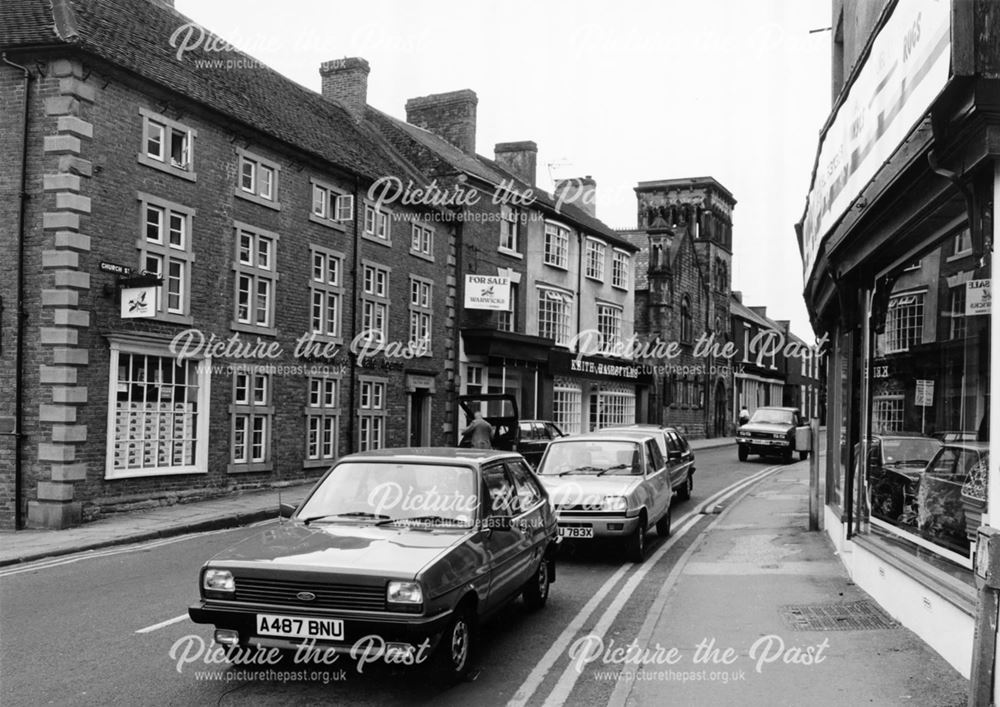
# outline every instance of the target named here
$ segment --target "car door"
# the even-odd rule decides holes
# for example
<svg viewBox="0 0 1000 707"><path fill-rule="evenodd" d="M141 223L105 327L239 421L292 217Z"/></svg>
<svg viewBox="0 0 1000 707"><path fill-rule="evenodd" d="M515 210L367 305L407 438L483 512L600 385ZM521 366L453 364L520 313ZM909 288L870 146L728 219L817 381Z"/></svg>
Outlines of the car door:
<svg viewBox="0 0 1000 707"><path fill-rule="evenodd" d="M530 542L522 528L515 521L520 512L517 491L503 462L495 462L484 467L482 473L485 489L482 515L487 525L482 531L490 568L490 584L485 611L490 611L520 589L527 577L527 565Z"/></svg>
<svg viewBox="0 0 1000 707"><path fill-rule="evenodd" d="M679 434L672 430L667 430L666 434L668 442L667 465L669 469L669 474L673 488L683 488L687 481L688 472L693 460L693 454L689 447Z"/></svg>
<svg viewBox="0 0 1000 707"><path fill-rule="evenodd" d="M506 463L508 471L513 479L521 512L515 522L521 525L525 541L525 556L523 560L526 571L524 581L527 582L533 575L546 548L551 530L547 525L548 504L544 494L525 463L519 460L508 460Z"/></svg>
<svg viewBox="0 0 1000 707"><path fill-rule="evenodd" d="M672 489L666 461L663 456L657 443L653 440L647 440L644 445L645 449L646 465L644 470L645 484L648 488L651 497L650 522L655 522L667 512L672 499Z"/></svg>

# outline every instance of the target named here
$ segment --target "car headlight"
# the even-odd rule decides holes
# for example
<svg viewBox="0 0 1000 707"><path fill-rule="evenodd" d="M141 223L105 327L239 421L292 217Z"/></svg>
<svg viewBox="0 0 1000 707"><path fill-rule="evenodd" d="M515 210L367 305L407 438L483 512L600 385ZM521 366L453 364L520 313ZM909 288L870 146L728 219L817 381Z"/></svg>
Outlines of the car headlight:
<svg viewBox="0 0 1000 707"><path fill-rule="evenodd" d="M749 437L750 433L747 431L742 430L738 430L737 435L741 437Z"/></svg>
<svg viewBox="0 0 1000 707"><path fill-rule="evenodd" d="M628 507L627 499L622 496L605 496L602 503L602 510L607 511L625 511Z"/></svg>
<svg viewBox="0 0 1000 707"><path fill-rule="evenodd" d="M228 570L209 568L204 571L202 578L202 588L206 596L227 596L232 595L235 591L235 582L232 573Z"/></svg>
<svg viewBox="0 0 1000 707"><path fill-rule="evenodd" d="M774 433L772 436L776 439L783 439L787 436L783 433Z"/></svg>
<svg viewBox="0 0 1000 707"><path fill-rule="evenodd" d="M417 582L407 581L392 581L388 583L387 592L387 602L390 604L397 604L406 606L413 610L414 607L418 608L423 602L423 598L421 586Z"/></svg>

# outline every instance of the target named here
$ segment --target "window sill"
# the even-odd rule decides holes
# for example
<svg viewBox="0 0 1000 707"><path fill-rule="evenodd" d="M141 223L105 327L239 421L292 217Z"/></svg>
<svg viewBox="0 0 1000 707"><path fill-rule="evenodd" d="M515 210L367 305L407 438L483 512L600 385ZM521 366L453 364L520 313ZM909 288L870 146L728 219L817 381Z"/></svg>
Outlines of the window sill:
<svg viewBox="0 0 1000 707"><path fill-rule="evenodd" d="M392 243L391 239L384 239L372 234L367 233L363 233L362 236L363 240L369 241L391 249L392 247Z"/></svg>
<svg viewBox="0 0 1000 707"><path fill-rule="evenodd" d="M600 278L587 274L584 276L589 280L600 283L600 284L604 284L604 279L605 278L601 277Z"/></svg>
<svg viewBox="0 0 1000 707"><path fill-rule="evenodd" d="M961 260L970 256L973 254L973 250L971 249L965 251L959 252L946 257L946 262L952 262L956 261Z"/></svg>
<svg viewBox="0 0 1000 707"><path fill-rule="evenodd" d="M257 204L276 211L281 211L281 204L271 199L266 198L256 194L249 193L238 187L234 187L234 196Z"/></svg>
<svg viewBox="0 0 1000 707"><path fill-rule="evenodd" d="M624 285L616 284L612 283L612 287L615 289L622 290L620 291L626 292L628 291L628 287Z"/></svg>
<svg viewBox="0 0 1000 707"><path fill-rule="evenodd" d="M432 263L435 262L434 256L431 253L430 255L416 250L411 249L409 252L411 256L417 257L418 258Z"/></svg>
<svg viewBox="0 0 1000 707"><path fill-rule="evenodd" d="M227 473L242 473L269 472L273 470L273 463L269 461L264 462L238 463L230 463L227 467Z"/></svg>
<svg viewBox="0 0 1000 707"><path fill-rule="evenodd" d="M341 222L331 220L327 218L317 216L315 213L310 212L309 217L310 222L345 233L347 232L347 227Z"/></svg>
<svg viewBox="0 0 1000 707"><path fill-rule="evenodd" d="M326 468L332 465L336 461L336 457L331 459L307 459L303 461L302 465L304 469L321 468Z"/></svg>
<svg viewBox="0 0 1000 707"><path fill-rule="evenodd" d="M165 467L134 469L106 469L104 479L108 481L123 479L168 476L187 474L207 474L207 468L199 468L198 465L187 465L178 467Z"/></svg>
<svg viewBox="0 0 1000 707"><path fill-rule="evenodd" d="M273 337L277 336L277 328L257 326L236 321L231 321L230 328L235 331Z"/></svg>
<svg viewBox="0 0 1000 707"><path fill-rule="evenodd" d="M171 175L193 182L197 181L197 174L192 171L182 169L165 163L150 157L143 153L138 153L138 162L146 166Z"/></svg>
<svg viewBox="0 0 1000 707"><path fill-rule="evenodd" d="M559 265L557 264L546 261L542 261L544 265L552 268L568 272L568 266Z"/></svg>
<svg viewBox="0 0 1000 707"><path fill-rule="evenodd" d="M524 259L524 255L516 251L511 250L503 247L499 247L497 252L501 254L515 259L522 260Z"/></svg>

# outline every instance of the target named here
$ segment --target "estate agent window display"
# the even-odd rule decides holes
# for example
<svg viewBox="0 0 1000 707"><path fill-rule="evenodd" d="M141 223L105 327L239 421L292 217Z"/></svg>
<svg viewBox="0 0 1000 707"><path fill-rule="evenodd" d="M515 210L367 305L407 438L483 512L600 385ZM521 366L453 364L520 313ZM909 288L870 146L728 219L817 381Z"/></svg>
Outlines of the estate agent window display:
<svg viewBox="0 0 1000 707"><path fill-rule="evenodd" d="M867 444L853 455L861 472L857 478L862 521L860 529L914 555L971 584L975 533L985 512L989 446L990 260L974 256L966 228L961 228L912 260L878 276L868 298L870 333L865 365L867 377L864 393Z"/></svg>

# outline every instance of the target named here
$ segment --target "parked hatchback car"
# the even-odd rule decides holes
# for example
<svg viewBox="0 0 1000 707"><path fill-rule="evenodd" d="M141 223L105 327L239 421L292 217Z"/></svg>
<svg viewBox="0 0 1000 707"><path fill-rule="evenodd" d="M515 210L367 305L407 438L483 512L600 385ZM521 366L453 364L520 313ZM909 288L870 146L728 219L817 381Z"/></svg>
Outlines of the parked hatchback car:
<svg viewBox="0 0 1000 707"><path fill-rule="evenodd" d="M442 677L454 681L468 672L478 623L520 595L530 609L544 606L555 574L554 553L558 540L556 521L545 489L519 454L499 451L438 448L380 450L344 456L319 480L299 509L283 508L291 518L214 556L200 569L201 600L188 609L192 621L216 625L215 640L222 645L259 646L293 650L304 641L315 640L318 650L346 654L363 637L378 636L399 655L420 656L422 645Z"/></svg>
<svg viewBox="0 0 1000 707"><path fill-rule="evenodd" d="M737 429L738 459L745 462L750 454L758 454L762 456L779 456L787 463L792 461L795 445L796 429L806 425L796 407L761 407L756 409L748 422ZM808 450L799 450L800 459L805 460L808 455Z"/></svg>
<svg viewBox="0 0 1000 707"><path fill-rule="evenodd" d="M554 505L561 537L585 541L600 538L620 539L630 560L640 562L645 558L646 548L645 537L648 530L655 526L658 534L665 537L670 533L672 490L666 460L663 456L655 432L603 430L553 440L549 445L538 468L538 474Z"/></svg>
<svg viewBox="0 0 1000 707"><path fill-rule="evenodd" d="M684 434L676 428L645 423L608 428L614 431L635 431L641 433L650 433L655 434L663 456L666 460L672 488L680 501L688 500L693 490L693 475L695 471L694 454Z"/></svg>
<svg viewBox="0 0 1000 707"><path fill-rule="evenodd" d="M942 446L942 441L915 433L898 432L873 436L870 440L867 457L866 478L870 509L873 516L898 525L916 525L916 505L917 487L921 474ZM856 458L861 461L860 444L856 452Z"/></svg>
<svg viewBox="0 0 1000 707"><path fill-rule="evenodd" d="M550 442L566 435L556 424L550 421L534 420L520 420L519 425L519 433L518 450L533 467L537 466Z"/></svg>

